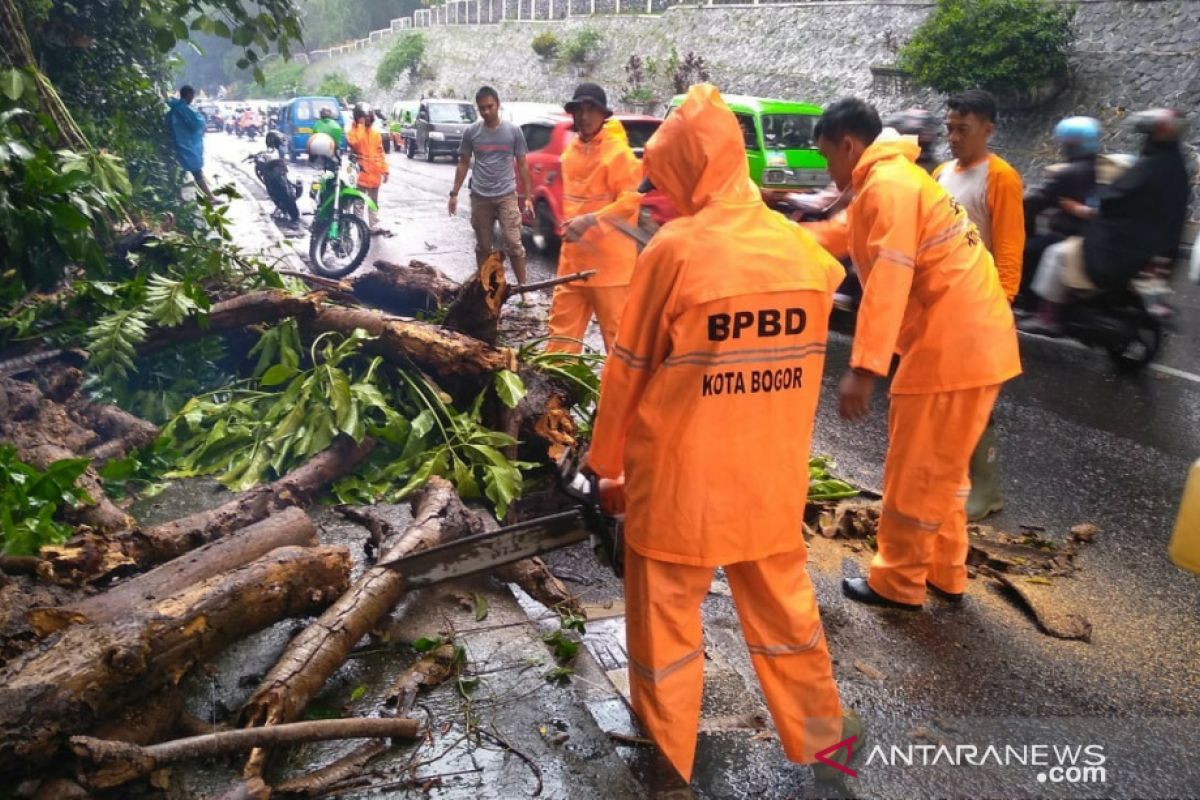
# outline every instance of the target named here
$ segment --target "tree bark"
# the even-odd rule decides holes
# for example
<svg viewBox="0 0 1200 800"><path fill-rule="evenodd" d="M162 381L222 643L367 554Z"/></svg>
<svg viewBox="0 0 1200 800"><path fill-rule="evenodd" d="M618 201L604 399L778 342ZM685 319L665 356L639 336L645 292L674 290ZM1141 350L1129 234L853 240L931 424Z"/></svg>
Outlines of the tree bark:
<svg viewBox="0 0 1200 800"><path fill-rule="evenodd" d="M339 436L331 446L275 482L250 489L221 506L144 530L127 530L104 538L87 534L76 537L64 545L42 548L41 554L46 563L42 573L49 579L63 583L93 582L106 578L117 570L136 571L174 558L289 507L307 505L328 485L350 473L367 458L375 443L370 437L356 444L349 437Z"/></svg>
<svg viewBox="0 0 1200 800"><path fill-rule="evenodd" d="M249 325L273 323L291 317L300 317L313 314L323 301L320 292L297 297L276 288L247 293L213 304L202 323L198 318L193 317L174 327L153 329L138 351L143 355L156 352L173 345L201 339L210 335L240 329Z"/></svg>
<svg viewBox="0 0 1200 800"><path fill-rule="evenodd" d="M40 638L73 624L110 622L199 582L249 563L280 547L291 546L314 546L318 543L316 528L304 510L292 507L181 556L145 573L119 583L106 591L65 606L33 608L28 614L29 623Z"/></svg>
<svg viewBox="0 0 1200 800"><path fill-rule="evenodd" d="M253 728L220 732L147 746L83 736L70 737L70 745L73 752L87 763L78 776L84 785L96 789L111 788L148 774L156 769L175 763L261 747L332 740L382 737L412 739L418 737L420 725L417 720L402 718L352 718L308 721L263 728Z"/></svg>
<svg viewBox="0 0 1200 800"><path fill-rule="evenodd" d="M364 349L402 367L410 368L414 365L439 379L456 378L478 378L500 369L516 369L516 353L509 348L492 346L471 337L430 324L387 317L375 311L325 306L310 318L301 319L303 324L318 332L333 331L348 334L360 328L377 338Z"/></svg>
<svg viewBox="0 0 1200 800"><path fill-rule="evenodd" d="M352 291L356 298L365 304L392 314L412 316L420 312L434 312L453 300L460 290L460 285L443 274L440 270L424 262L412 260L405 266L377 259L374 263L376 270L359 276L351 280Z"/></svg>
<svg viewBox="0 0 1200 800"><path fill-rule="evenodd" d="M328 679L342 664L355 644L388 614L405 592L404 576L396 570L377 566L371 568L315 622L290 642L287 649L243 707L243 722L248 727L277 725L295 720ZM390 545L382 560L392 561L463 535L478 532L482 528L446 480L434 477L413 500L413 520L401 537ZM255 750L246 766L245 777L261 776L265 758L264 751Z"/></svg>
<svg viewBox="0 0 1200 800"><path fill-rule="evenodd" d="M346 548L307 548L283 547L237 570L208 579L114 622L72 626L38 650L23 654L0 672L0 780L40 767L52 759L67 736L85 732L118 709L162 687L177 684L194 665L207 661L228 644L287 617L308 615L322 608L344 591L349 581L350 561Z"/></svg>
<svg viewBox="0 0 1200 800"><path fill-rule="evenodd" d="M501 310L507 295L507 286L502 252L494 252L487 257L474 276L463 285L450 304L444 323L446 328L461 332L492 345L496 345L499 334L499 319Z"/></svg>
<svg viewBox="0 0 1200 800"><path fill-rule="evenodd" d="M494 573L496 579L516 584L537 601L557 612L569 612L577 616L586 616L586 612L579 601L553 573L541 558L534 557L498 568Z"/></svg>

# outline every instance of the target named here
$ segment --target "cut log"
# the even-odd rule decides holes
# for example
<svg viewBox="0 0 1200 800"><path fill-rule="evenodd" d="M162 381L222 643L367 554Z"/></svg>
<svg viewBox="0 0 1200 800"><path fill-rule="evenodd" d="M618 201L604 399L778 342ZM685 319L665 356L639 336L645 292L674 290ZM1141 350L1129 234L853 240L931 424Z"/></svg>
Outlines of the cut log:
<svg viewBox="0 0 1200 800"><path fill-rule="evenodd" d="M132 743L136 745L148 745L165 740L174 733L184 712L184 700L182 691L177 686L169 686L161 691L150 695L148 699L122 710L117 718L106 722L90 733L98 739Z"/></svg>
<svg viewBox="0 0 1200 800"><path fill-rule="evenodd" d="M23 654L0 672L0 780L38 767L50 761L68 736L85 732L117 710L165 686L177 684L194 665L205 662L230 643L287 617L308 615L322 609L348 586L350 561L345 547L308 548L286 547L231 572L208 579L119 620L107 623L71 626L38 650Z"/></svg>
<svg viewBox="0 0 1200 800"><path fill-rule="evenodd" d="M146 746L85 736L70 737L71 750L87 763L78 776L84 785L97 789L111 788L146 775L155 770L171 764L254 748L322 741L379 737L413 739L419 735L420 725L417 720L402 718L356 718L307 721L276 726L266 729L246 729L226 731Z"/></svg>
<svg viewBox="0 0 1200 800"><path fill-rule="evenodd" d="M315 622L291 641L287 649L243 707L243 723L249 727L276 725L295 720L328 679L342 664L356 643L383 620L405 592L403 575L396 570L377 566L371 568ZM458 537L480 532L481 526L447 481L434 477L413 500L413 521L399 539L390 545L382 560L389 562ZM245 777L261 776L266 753L255 750L246 766Z"/></svg>
<svg viewBox="0 0 1200 800"><path fill-rule="evenodd" d="M159 437L159 428L151 423L114 406L102 405L78 401L70 406L77 418L85 421L107 441L89 450L86 454L97 466L109 460L124 457L129 453L152 444Z"/></svg>
<svg viewBox="0 0 1200 800"><path fill-rule="evenodd" d="M433 312L450 303L460 290L460 285L443 274L440 270L424 262L412 260L406 266L377 259L374 263L375 271L362 274L351 281L353 294L363 303L390 313L406 316L413 316L420 312Z"/></svg>
<svg viewBox="0 0 1200 800"><path fill-rule="evenodd" d="M498 342L500 313L508 293L504 267L504 254L495 250L487 257L474 276L464 283L450 304L443 324L450 330L458 331L492 345Z"/></svg>
<svg viewBox="0 0 1200 800"><path fill-rule="evenodd" d="M27 616L36 634L43 637L72 624L109 622L180 591L193 584L236 568L255 560L280 547L289 546L313 546L318 543L316 529L308 515L301 509L293 507L185 554L143 574L123 581L104 592L65 606L33 608Z"/></svg>
<svg viewBox="0 0 1200 800"><path fill-rule="evenodd" d="M514 583L521 587L525 592L548 608L561 614L568 613L578 616L586 617L586 612L581 603L553 573L541 558L534 557L502 567L494 572L495 577L501 581Z"/></svg>
<svg viewBox="0 0 1200 800"><path fill-rule="evenodd" d="M175 558L195 548L264 519L288 507L307 505L328 485L350 473L369 455L376 442L368 437L356 444L349 437L339 436L331 446L275 482L250 489L221 506L144 530L131 530L104 537L86 534L76 537L64 545L42 548L44 577L62 583L94 582L108 577L118 570L134 571Z"/></svg>

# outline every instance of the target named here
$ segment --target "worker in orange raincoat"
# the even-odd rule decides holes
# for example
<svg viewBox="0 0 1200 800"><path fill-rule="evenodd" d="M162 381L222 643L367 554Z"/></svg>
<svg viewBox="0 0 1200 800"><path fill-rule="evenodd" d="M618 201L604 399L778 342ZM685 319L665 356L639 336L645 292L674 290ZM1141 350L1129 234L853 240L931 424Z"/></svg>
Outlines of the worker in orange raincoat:
<svg viewBox="0 0 1200 800"><path fill-rule="evenodd" d="M798 226L766 208L749 175L741 128L713 85L697 85L648 142L645 157L649 179L684 215L664 226L641 254L617 340L605 368L588 465L601 478L604 501L610 511L626 510L625 582L630 690L634 711L682 777L690 780L699 721L704 662L700 607L717 566L724 566L754 664L787 757L804 764L843 738L844 721L814 592L805 568L806 550L802 534L811 434L818 401L833 293L845 270Z"/></svg>
<svg viewBox="0 0 1200 800"><path fill-rule="evenodd" d="M383 148L381 135L374 127L375 118L372 110L365 104L355 104L353 111L353 123L346 137L349 149L358 159L359 172L357 178L357 187L370 197L375 204L375 208L368 207L368 217L372 235L381 232L378 227L378 210L379 190L382 183L387 182L389 175L389 168Z"/></svg>
<svg viewBox="0 0 1200 800"><path fill-rule="evenodd" d="M550 340L546 349L553 352L580 352L581 340L594 313L597 319L607 352L611 352L627 297L637 255L636 242L614 227L614 221L636 226L641 197L636 190L642 178L642 166L630 148L622 125L612 117L604 90L595 84L579 84L571 101L565 104L566 111L574 116L576 134L562 155L564 238L558 268L559 276L593 269L597 273L587 280L561 284L555 288L548 323Z"/></svg>
<svg viewBox="0 0 1200 800"><path fill-rule="evenodd" d="M862 276L864 288L848 371L840 384L839 413L856 421L866 417L875 380L887 375L895 353L901 358L890 389L889 442L884 471L883 508L869 577L843 580L843 590L852 600L917 610L924 602L927 586L952 601L960 601L965 590L967 543L965 511L969 458L986 425L1001 384L1021 372L1013 315L990 255L964 208L914 162L919 149L915 139L890 132L882 136L878 113L862 100L844 99L827 108L816 129L818 144L839 187L853 186L855 194L843 227L825 225L813 231L834 255L850 253Z"/></svg>

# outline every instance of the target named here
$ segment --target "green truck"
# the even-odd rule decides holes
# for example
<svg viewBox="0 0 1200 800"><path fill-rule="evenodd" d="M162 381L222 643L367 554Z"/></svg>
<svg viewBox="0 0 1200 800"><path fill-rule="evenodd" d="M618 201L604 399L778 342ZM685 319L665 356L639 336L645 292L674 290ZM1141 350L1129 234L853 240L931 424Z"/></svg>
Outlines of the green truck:
<svg viewBox="0 0 1200 800"><path fill-rule="evenodd" d="M723 99L736 116L742 129L751 179L763 189L770 191L790 191L825 187L830 180L825 161L817 149L813 136L813 129L823 110L820 106L800 102L736 95L723 95ZM668 115L683 101L685 95L677 95L669 102Z"/></svg>

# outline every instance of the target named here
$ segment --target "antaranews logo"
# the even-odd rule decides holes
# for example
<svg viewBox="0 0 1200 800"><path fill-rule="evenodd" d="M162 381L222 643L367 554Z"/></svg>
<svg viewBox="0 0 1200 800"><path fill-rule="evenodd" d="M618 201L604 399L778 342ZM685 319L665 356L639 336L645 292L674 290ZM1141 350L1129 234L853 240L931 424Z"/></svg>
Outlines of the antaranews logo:
<svg viewBox="0 0 1200 800"><path fill-rule="evenodd" d="M1036 774L1036 782L1074 785L1103 783L1107 782L1106 757L1103 745L1059 745L1055 744L993 745L958 744L954 745L914 744L885 746L876 744L869 752L863 766L920 767L948 766L953 767L1031 767L1039 770ZM855 753L856 737L849 737L815 754L816 760L852 777L858 777L858 771L846 766ZM846 758L835 760L834 756L841 750L846 750Z"/></svg>

